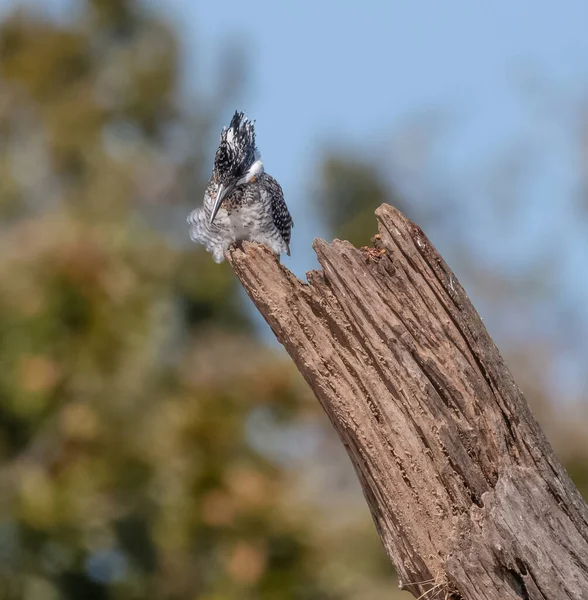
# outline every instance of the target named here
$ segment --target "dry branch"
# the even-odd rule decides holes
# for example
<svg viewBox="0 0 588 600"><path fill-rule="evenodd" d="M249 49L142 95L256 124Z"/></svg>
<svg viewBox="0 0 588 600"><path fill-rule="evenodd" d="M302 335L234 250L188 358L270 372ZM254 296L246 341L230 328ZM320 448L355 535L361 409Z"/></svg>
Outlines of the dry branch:
<svg viewBox="0 0 588 600"><path fill-rule="evenodd" d="M418 597L481 600L588 598L588 508L553 452L501 356L459 282L421 230L389 205L378 208L379 234L374 239L375 249L356 249L345 241L316 241L314 245L322 270L308 273L308 284L300 281L261 246L247 243L231 251L230 263L248 293L313 390L338 433L354 465L384 547L397 568L402 586Z"/></svg>

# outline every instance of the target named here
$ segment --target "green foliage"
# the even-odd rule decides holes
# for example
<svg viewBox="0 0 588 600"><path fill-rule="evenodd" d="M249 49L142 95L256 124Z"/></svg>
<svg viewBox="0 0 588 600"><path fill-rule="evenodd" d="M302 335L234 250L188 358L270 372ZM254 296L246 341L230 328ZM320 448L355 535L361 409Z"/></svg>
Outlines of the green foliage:
<svg viewBox="0 0 588 600"><path fill-rule="evenodd" d="M0 530L0 598L11 600L143 599L206 600L310 600L394 598L389 566L380 548L364 503L350 511L336 489L337 512L331 510L331 498L320 499L328 508L322 514L301 505L292 473L260 447L264 432L255 425L257 415L264 414L279 437L295 428L320 430L323 452L329 450L329 426L292 364L257 340L247 307L230 269L187 241L186 215L201 196L210 161L209 134L219 112L230 114L228 89L244 78L237 65L212 101L204 102L196 92L188 114L179 101L179 48L174 30L139 3L129 0L84 0L69 24L57 23L27 12L16 12L0 24ZM375 232L373 210L384 201L405 208L376 168L340 154L325 160L320 211L334 234L363 246ZM582 482L582 456L570 470ZM303 473L310 477L319 462L314 456ZM326 523L335 512L347 521Z"/></svg>
<svg viewBox="0 0 588 600"><path fill-rule="evenodd" d="M389 188L377 167L363 162L354 157L346 157L342 155L327 156L322 166L322 190L319 205L324 220L335 237L348 240L357 247L369 245L371 237L377 232L374 216L374 210L383 203L389 203L403 210L403 199Z"/></svg>
<svg viewBox="0 0 588 600"><path fill-rule="evenodd" d="M585 499L588 499L588 462L585 455L577 452L576 455L566 460L566 467L570 476L574 482L578 489Z"/></svg>
<svg viewBox="0 0 588 600"><path fill-rule="evenodd" d="M251 444L250 416L262 407L282 423L295 423L301 411L309 413L308 395L293 367L255 340L247 310L229 267L215 265L208 254L176 239L187 234L186 227L172 236L161 214L177 210L183 222L194 199L202 193L207 124L215 118L212 108L202 104L186 115L178 104L178 49L173 30L132 1L93 0L81 5L77 20L65 26L27 13L16 13L0 25L0 155L2 236L0 254L0 481L3 501L0 506L0 597L10 600L85 599L316 599L341 597L325 583L315 565L316 543L305 520L286 508L288 489L284 472ZM191 151L186 153L181 134L190 136Z"/></svg>

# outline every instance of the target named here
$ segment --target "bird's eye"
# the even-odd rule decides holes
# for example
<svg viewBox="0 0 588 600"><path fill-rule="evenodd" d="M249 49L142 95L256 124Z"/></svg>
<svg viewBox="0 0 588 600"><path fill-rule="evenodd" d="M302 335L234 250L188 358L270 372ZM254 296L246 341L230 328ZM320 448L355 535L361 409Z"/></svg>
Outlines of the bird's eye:
<svg viewBox="0 0 588 600"><path fill-rule="evenodd" d="M256 181L257 177L255 174L254 176L253 176L249 179L249 183L254 183Z"/></svg>

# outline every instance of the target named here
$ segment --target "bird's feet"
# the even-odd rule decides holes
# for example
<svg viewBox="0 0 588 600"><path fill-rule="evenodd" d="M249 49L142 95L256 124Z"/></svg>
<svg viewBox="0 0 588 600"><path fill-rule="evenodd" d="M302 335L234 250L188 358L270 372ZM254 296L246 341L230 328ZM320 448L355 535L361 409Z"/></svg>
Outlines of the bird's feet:
<svg viewBox="0 0 588 600"><path fill-rule="evenodd" d="M243 241L244 240L241 239L237 240L231 244L231 248L240 250L244 252Z"/></svg>

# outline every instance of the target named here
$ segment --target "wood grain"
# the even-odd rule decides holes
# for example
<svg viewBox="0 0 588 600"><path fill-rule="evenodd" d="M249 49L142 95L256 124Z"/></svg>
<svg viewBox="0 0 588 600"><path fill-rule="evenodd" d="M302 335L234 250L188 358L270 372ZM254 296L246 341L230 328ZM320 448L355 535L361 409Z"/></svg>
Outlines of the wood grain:
<svg viewBox="0 0 588 600"><path fill-rule="evenodd" d="M230 252L229 259L243 286L318 398L351 458L385 550L397 568L402 586L418 597L481 600L588 598L588 508L558 461L501 356L461 285L422 231L391 206L383 205L376 212L380 232L374 239L375 248L357 249L345 241L316 241L314 245L322 270L308 273L308 284L299 280L264 247L246 242Z"/></svg>

